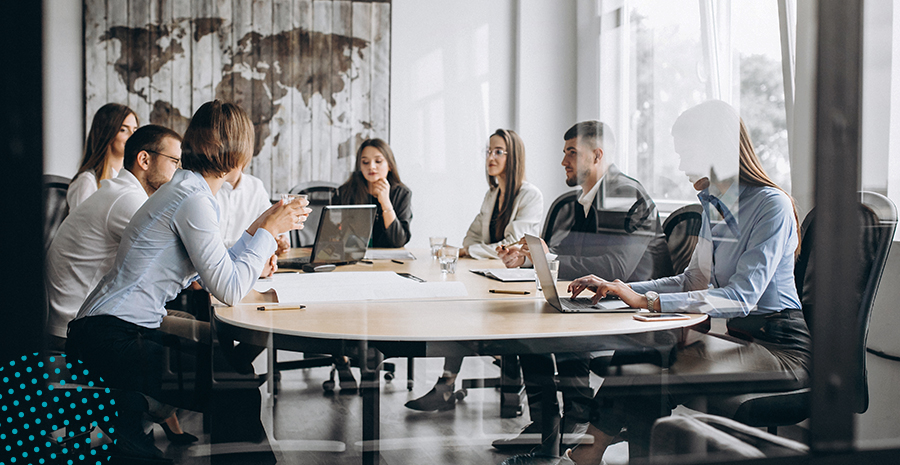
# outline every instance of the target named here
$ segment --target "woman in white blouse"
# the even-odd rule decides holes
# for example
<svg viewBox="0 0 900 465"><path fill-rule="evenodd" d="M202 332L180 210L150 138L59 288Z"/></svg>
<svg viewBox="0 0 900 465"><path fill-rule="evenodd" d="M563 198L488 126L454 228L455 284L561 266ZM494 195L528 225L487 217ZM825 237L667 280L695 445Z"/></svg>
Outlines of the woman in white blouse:
<svg viewBox="0 0 900 465"><path fill-rule="evenodd" d="M486 173L489 186L480 211L472 223L464 240L460 255L480 259L499 259L496 248L518 242L526 234L539 235L543 205L542 193L536 186L525 181L525 149L521 138L512 130L498 129L490 138L486 154ZM463 360L462 356L445 357L444 372L432 390L420 398L407 402L406 407L414 410L427 411L454 409L457 398L454 394L455 382Z"/></svg>
<svg viewBox="0 0 900 465"><path fill-rule="evenodd" d="M123 165L125 143L138 127L139 123L136 114L127 106L114 103L109 103L100 108L95 115L86 142L82 161L76 176L70 184L67 193L67 201L70 211L73 210L91 195L99 189L101 180L113 178L117 176Z"/></svg>
<svg viewBox="0 0 900 465"><path fill-rule="evenodd" d="M471 224L464 240L460 255L480 259L498 259L497 247L515 243L527 234L539 235L543 205L542 193L536 186L525 181L525 149L521 138L512 130L498 129L490 138L486 156L486 173L489 186L480 211Z"/></svg>

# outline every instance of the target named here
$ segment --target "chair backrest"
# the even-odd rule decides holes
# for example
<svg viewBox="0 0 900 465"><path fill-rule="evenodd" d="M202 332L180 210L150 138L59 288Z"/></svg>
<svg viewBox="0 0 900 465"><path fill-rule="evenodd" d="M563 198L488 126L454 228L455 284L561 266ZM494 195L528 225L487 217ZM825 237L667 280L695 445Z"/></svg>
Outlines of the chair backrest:
<svg viewBox="0 0 900 465"><path fill-rule="evenodd" d="M52 175L43 175L44 218L43 242L45 254L49 249L49 247L59 227L68 214L68 206L66 197L70 179L64 177Z"/></svg>
<svg viewBox="0 0 900 465"><path fill-rule="evenodd" d="M688 266L694 250L697 244L702 222L702 207L698 204L690 204L676 210L667 217L663 224L663 228L673 269L676 274L682 273Z"/></svg>
<svg viewBox="0 0 900 465"><path fill-rule="evenodd" d="M313 182L302 183L292 188L288 193L295 194L304 194L308 195L309 207L312 211L305 223L304 229L291 231L291 247L305 247L312 246L315 240L316 231L323 208L328 205L332 205L337 195L339 186L337 183L325 181L311 181Z"/></svg>
<svg viewBox="0 0 900 465"><path fill-rule="evenodd" d="M546 217L542 235L542 237L547 244L551 243L551 240L555 231L555 227L561 210L573 202L577 201L579 191L574 190L565 193L558 197L551 205Z"/></svg>
<svg viewBox="0 0 900 465"><path fill-rule="evenodd" d="M856 312L857 331L859 332L859 345L856 351L858 359L859 373L857 379L857 413L866 412L868 405L866 354L867 336L876 293L883 273L897 224L897 209L891 200L880 194L862 191L860 195L859 211L861 228L859 250L860 262L860 274L856 282L855 291L858 295L860 304ZM805 318L811 328L814 316L813 308L815 259L813 250L815 237L814 225L815 209L805 217L801 230L801 252L795 265L795 279Z"/></svg>

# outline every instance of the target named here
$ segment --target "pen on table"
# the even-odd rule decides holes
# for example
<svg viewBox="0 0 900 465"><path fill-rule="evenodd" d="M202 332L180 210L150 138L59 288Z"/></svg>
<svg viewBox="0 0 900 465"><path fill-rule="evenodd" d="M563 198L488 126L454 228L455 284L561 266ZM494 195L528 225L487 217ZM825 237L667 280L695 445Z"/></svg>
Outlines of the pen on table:
<svg viewBox="0 0 900 465"><path fill-rule="evenodd" d="M360 260L360 263L371 265L373 264L373 262L368 260Z"/></svg>
<svg viewBox="0 0 900 465"><path fill-rule="evenodd" d="M286 305L282 306L277 304L271 304L273 305L258 306L257 309L258 311L277 310L295 310L306 309L305 305Z"/></svg>
<svg viewBox="0 0 900 465"><path fill-rule="evenodd" d="M497 289L493 289L489 290L490 293L501 294L527 295L531 293L528 291L513 290Z"/></svg>
<svg viewBox="0 0 900 465"><path fill-rule="evenodd" d="M404 262L399 260L394 259L390 260L395 263L403 265L404 264L405 264Z"/></svg>

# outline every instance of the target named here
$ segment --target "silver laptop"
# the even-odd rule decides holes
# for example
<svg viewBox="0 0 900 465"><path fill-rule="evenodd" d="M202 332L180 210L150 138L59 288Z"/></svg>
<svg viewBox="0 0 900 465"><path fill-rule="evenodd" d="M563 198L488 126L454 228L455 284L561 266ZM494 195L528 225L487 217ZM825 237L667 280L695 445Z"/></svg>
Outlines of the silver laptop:
<svg viewBox="0 0 900 465"><path fill-rule="evenodd" d="M573 299L566 297L560 299L548 265L546 256L542 253L543 247L541 241L538 237L525 234L526 242L529 248L537 277L540 281L545 300L560 312L569 313L635 313L640 310L630 308L621 300L610 298L602 300L595 305L589 297L580 297Z"/></svg>
<svg viewBox="0 0 900 465"><path fill-rule="evenodd" d="M279 268L287 268L296 269L308 264L314 265L329 264L339 265L356 263L365 256L372 231L374 219L375 205L367 204L365 205L331 205L325 206L321 214L314 244L310 256L284 259L279 259L278 264Z"/></svg>

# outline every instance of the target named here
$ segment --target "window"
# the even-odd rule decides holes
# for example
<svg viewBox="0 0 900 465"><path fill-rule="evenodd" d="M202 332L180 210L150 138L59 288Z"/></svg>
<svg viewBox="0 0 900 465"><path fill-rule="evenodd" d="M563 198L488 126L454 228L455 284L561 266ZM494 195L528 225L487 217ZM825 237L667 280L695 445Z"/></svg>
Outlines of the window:
<svg viewBox="0 0 900 465"><path fill-rule="evenodd" d="M695 192L678 168L679 160L672 143L671 128L679 113L708 99L723 100L737 109L747 125L759 157L772 179L786 190L790 191L790 171L778 7L778 0L718 0L660 2L655 0L627 0L614 2L603 1L600 19L600 117L612 125L618 136L617 163L623 171L640 180L665 212L683 204L696 201Z"/></svg>

